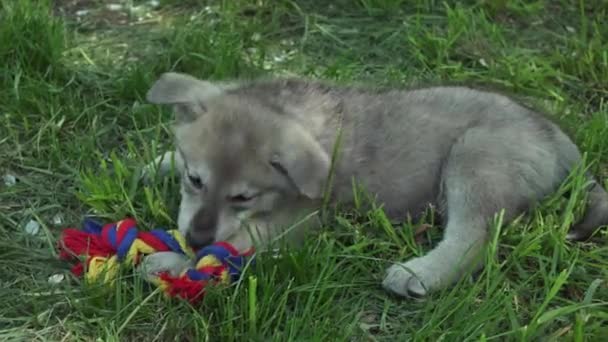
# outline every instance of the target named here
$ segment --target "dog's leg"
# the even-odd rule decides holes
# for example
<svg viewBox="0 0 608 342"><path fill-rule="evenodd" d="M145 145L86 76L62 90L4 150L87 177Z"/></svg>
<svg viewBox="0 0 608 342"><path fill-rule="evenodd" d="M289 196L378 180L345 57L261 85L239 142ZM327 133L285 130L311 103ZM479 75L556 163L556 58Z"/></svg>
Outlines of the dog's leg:
<svg viewBox="0 0 608 342"><path fill-rule="evenodd" d="M528 209L532 203L553 191L566 174L564 170L559 171L557 165L557 157L550 145L543 145L543 141L533 139L513 141L510 137L514 134L507 129L494 131L480 128L472 129L453 145L442 172L441 182L443 196L440 200L446 207L447 218L443 240L425 256L415 258L404 263L392 265L388 270L383 285L386 289L400 295L423 296L430 291L442 289L482 266L490 233L488 229L496 214L504 210L503 222L508 222Z"/></svg>
<svg viewBox="0 0 608 342"><path fill-rule="evenodd" d="M156 157L154 161L148 164L143 168L142 172L141 177L145 182L149 183L155 175L162 177L168 175L171 170L173 165L175 166L176 174L179 175L183 172L184 162L180 154L173 151L169 151Z"/></svg>
<svg viewBox="0 0 608 342"><path fill-rule="evenodd" d="M448 218L443 240L432 250L424 256L415 258L403 263L393 265L388 270L383 285L387 290L403 296L409 295L418 297L425 296L427 292L440 289L456 281L459 277L477 269L482 265L480 258L485 247L488 236L486 215L481 215L476 204L469 201L470 197L476 196L473 186L462 186L448 190L447 198Z"/></svg>

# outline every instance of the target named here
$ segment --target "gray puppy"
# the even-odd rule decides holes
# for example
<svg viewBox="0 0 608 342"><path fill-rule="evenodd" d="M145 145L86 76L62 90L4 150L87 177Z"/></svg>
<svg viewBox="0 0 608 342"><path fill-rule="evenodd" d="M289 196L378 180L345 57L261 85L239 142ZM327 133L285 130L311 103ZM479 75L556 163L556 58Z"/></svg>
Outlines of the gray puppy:
<svg viewBox="0 0 608 342"><path fill-rule="evenodd" d="M320 208L325 195L333 203L353 203L353 179L381 204L389 218L396 221L420 216L430 204L436 206L446 225L443 240L428 254L389 267L382 285L395 294L421 296L452 284L462 276L483 266L480 258L488 242L490 225L496 214L504 209L504 222L514 219L558 188L581 159L581 154L570 138L548 119L502 95L463 87L433 87L410 90L366 90L295 79L260 80L231 84L212 83L179 73L164 73L149 91L146 98L150 103L172 105L176 116L175 132L177 153L169 152L155 160L165 174L173 161L182 175L180 208L178 226L191 245L197 247L219 240L226 240L244 249L281 235L285 227ZM569 233L571 239L586 239L600 226L608 223L608 193L588 174L590 184L589 203L585 217ZM149 265L163 264L150 258Z"/></svg>

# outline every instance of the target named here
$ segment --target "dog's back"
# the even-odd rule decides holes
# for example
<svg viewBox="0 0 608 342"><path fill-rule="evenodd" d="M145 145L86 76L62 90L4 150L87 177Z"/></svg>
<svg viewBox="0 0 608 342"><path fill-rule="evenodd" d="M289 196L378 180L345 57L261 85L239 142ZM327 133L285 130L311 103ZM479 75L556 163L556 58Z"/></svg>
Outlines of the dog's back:
<svg viewBox="0 0 608 342"><path fill-rule="evenodd" d="M352 178L356 179L384 205L389 217L401 220L407 214L415 216L423 211L428 204L443 206L441 177L447 158L459 158L463 165L474 164L472 159L485 157L490 150L494 168L510 176L504 179L507 183L494 186L521 192L523 198L534 199L548 195L562 183L581 157L579 150L565 133L545 116L516 102L504 95L465 87L431 87L409 90L371 90L360 88L335 86L320 82L295 79L281 79L253 82L231 90L234 94L255 97L297 119L318 138L328 153L333 153L336 142L340 144L336 174L334 178L333 193L339 200L348 201L352 199ZM587 218L576 235L581 238L588 235L591 223L602 225L608 223L608 196L600 185L592 187L591 202L589 213L594 219ZM453 145L458 142L466 144L480 153L458 156L451 155ZM336 131L340 131L340 142L337 141Z"/></svg>

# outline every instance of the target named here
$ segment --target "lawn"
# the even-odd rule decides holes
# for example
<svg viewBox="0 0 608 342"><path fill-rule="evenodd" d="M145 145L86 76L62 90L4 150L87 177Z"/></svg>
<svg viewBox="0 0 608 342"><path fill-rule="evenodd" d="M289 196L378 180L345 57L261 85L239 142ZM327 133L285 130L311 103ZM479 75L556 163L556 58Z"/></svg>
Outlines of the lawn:
<svg viewBox="0 0 608 342"><path fill-rule="evenodd" d="M447 82L491 87L512 94L548 113L567 130L587 155L588 166L608 187L608 3L601 0L504 0L500 1L362 0L324 2L319 0L144 1L40 0L0 0L0 239L0 341L202 341L390 341L549 340L600 341L608 336L608 250L605 229L588 242L575 244L563 242L568 225L582 214L582 198L553 196L534 212L498 230L485 271L423 300L399 299L384 292L379 284L390 261L401 261L429 250L442 235L431 211L423 221L391 226L380 208L334 212L323 231L297 250L281 249L277 258L261 254L256 265L235 286L211 288L199 307L166 298L127 271L114 288L84 284L70 274L67 265L57 260L56 239L63 228L79 226L84 216L94 215L109 222L133 215L143 227L175 227L179 183L171 177L146 186L137 180L138 171L157 154L171 148L170 111L145 103L144 94L162 71L175 70L214 80L276 75L299 75L338 82L400 87ZM581 183L572 178L561 190L581 195Z"/></svg>

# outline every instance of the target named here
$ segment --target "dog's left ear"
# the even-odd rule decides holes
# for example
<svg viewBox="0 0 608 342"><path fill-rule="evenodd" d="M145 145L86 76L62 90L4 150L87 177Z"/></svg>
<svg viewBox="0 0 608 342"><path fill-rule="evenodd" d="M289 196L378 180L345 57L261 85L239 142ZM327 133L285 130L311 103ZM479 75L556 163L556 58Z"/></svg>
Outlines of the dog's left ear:
<svg viewBox="0 0 608 342"><path fill-rule="evenodd" d="M206 112L205 102L209 99L222 93L222 88L207 81L200 80L192 76L184 74L172 72L168 72L163 74L152 86L146 94L146 100L155 104L167 104L173 106L177 123L185 123L193 121L199 116Z"/></svg>
<svg viewBox="0 0 608 342"><path fill-rule="evenodd" d="M301 130L296 129L285 134L282 142L273 155L270 161L271 165L279 172L289 179L292 184L296 187L301 194L310 199L320 199L324 194L324 189L329 173L331 161L329 155L315 139L309 134Z"/></svg>

